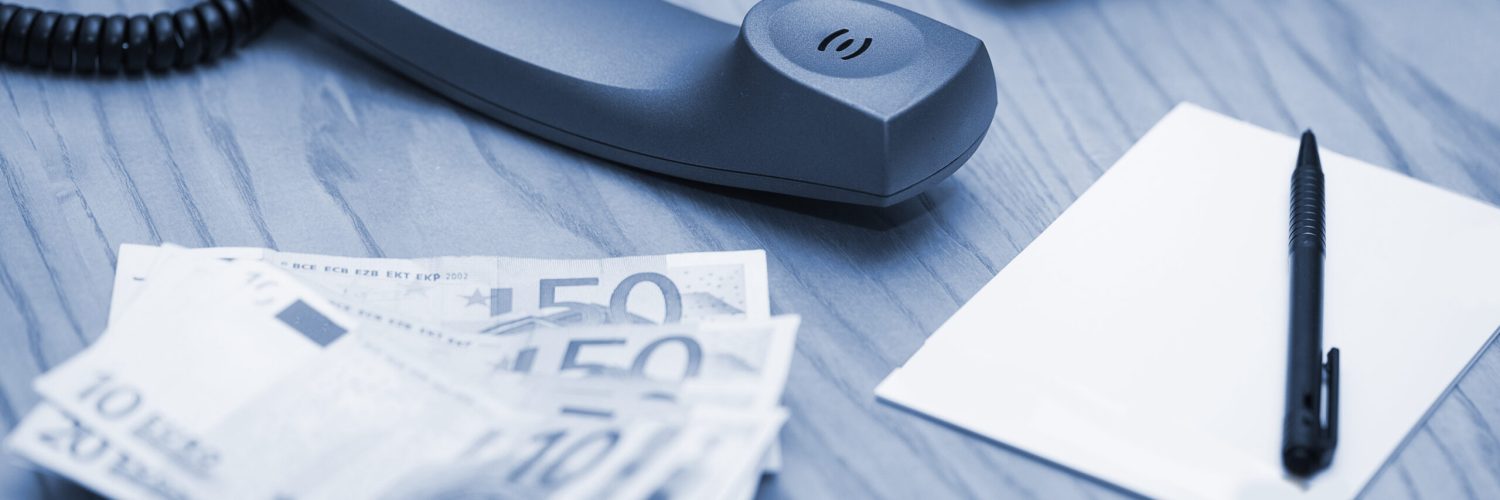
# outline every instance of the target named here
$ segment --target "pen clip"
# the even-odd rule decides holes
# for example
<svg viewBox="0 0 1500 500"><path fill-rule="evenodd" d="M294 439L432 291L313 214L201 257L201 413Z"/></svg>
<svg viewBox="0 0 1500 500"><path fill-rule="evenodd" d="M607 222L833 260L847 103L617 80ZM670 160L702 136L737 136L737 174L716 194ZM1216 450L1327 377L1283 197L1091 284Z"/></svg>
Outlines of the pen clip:
<svg viewBox="0 0 1500 500"><path fill-rule="evenodd" d="M1331 461L1334 449L1337 444L1339 419L1339 388L1340 384L1339 349L1335 347L1329 350L1323 368L1326 372L1327 395L1326 420L1322 428L1323 436L1324 452L1322 460L1325 466Z"/></svg>

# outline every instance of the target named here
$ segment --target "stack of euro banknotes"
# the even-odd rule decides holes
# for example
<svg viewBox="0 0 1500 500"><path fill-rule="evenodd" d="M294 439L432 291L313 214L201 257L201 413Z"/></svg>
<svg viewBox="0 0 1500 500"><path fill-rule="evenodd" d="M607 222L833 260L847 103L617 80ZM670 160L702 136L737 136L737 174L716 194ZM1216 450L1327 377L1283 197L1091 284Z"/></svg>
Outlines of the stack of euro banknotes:
<svg viewBox="0 0 1500 500"><path fill-rule="evenodd" d="M753 496L763 474L779 465L778 433L788 414L780 404L799 322L794 316L770 317L764 252L719 252L586 260L460 257L403 260L286 253L263 249L125 245L119 253L108 326L93 345L34 380L42 400L6 439L7 450L109 497L182 499L449 498L652 498L741 499Z"/></svg>

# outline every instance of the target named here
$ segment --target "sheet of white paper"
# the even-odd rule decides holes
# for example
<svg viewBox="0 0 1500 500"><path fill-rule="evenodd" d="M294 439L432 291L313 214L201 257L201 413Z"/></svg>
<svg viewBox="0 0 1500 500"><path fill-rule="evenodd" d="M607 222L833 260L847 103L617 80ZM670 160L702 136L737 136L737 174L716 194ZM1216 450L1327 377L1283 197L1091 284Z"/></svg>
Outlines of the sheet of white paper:
<svg viewBox="0 0 1500 500"><path fill-rule="evenodd" d="M913 357L875 389L878 397L1150 496L1177 498L1347 498L1355 496L1493 335L1500 320L1500 209L1325 150L1327 233L1325 347L1341 348L1342 380L1340 441L1331 468L1304 484L1285 477L1279 461L1286 362L1288 294L1287 250L1289 178L1298 148L1295 140L1185 103L1166 116L1040 236L937 331Z"/></svg>

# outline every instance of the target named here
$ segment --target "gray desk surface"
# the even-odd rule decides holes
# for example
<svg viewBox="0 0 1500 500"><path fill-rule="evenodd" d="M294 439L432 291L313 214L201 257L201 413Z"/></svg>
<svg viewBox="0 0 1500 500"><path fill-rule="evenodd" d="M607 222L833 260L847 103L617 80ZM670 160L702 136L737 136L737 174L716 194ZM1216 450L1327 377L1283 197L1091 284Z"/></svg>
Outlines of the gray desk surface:
<svg viewBox="0 0 1500 500"><path fill-rule="evenodd" d="M805 316L786 400L794 415L783 435L787 469L761 489L768 497L1117 497L1125 492L875 402L872 387L1013 257L1177 101L1188 100L1284 133L1314 127L1324 146L1490 202L1500 202L1500 1L1399 1L906 0L901 3L984 38L998 72L999 110L983 147L954 177L915 201L884 211L776 200L670 180L580 155L455 107L296 23L282 23L238 57L199 71L104 81L0 68L0 425L11 426L36 402L29 381L97 338L104 322L117 246L126 242L269 246L304 252L400 257L466 254L579 257L757 248L769 251L773 311ZM1500 350L1492 346L1367 490L1371 497L1500 498ZM0 497L69 496L80 490L46 474L0 466ZM676 0L736 24L751 0ZM89 9L186 3L29 0Z"/></svg>

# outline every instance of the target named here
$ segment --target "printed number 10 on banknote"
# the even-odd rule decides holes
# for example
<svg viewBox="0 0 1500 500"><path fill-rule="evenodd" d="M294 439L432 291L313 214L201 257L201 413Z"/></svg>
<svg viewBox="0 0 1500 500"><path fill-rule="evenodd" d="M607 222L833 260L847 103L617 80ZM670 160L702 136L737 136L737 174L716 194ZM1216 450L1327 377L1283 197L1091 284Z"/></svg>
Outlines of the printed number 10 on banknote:
<svg viewBox="0 0 1500 500"><path fill-rule="evenodd" d="M260 249L205 249L197 251L235 258L258 258L281 267L299 278L344 298L405 318L439 324L447 328L498 333L519 327L589 324L662 324L733 319L764 319L769 317L766 265L764 251L714 252L583 260L564 260L488 257L445 257L426 259L355 258L279 252Z"/></svg>

